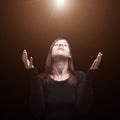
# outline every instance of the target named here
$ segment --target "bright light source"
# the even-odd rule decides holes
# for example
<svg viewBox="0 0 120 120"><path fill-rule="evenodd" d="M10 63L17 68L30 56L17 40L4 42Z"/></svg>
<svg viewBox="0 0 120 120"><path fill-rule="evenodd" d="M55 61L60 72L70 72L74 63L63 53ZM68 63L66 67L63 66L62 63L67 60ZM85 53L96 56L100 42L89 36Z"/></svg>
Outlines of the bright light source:
<svg viewBox="0 0 120 120"><path fill-rule="evenodd" d="M56 0L56 4L59 6L63 6L65 4L65 0Z"/></svg>
<svg viewBox="0 0 120 120"><path fill-rule="evenodd" d="M64 14L68 11L70 10L71 4L71 0L51 0L52 2L51 3L53 4L53 8L55 12L55 13L59 13L58 12L63 14L64 13ZM63 12L63 11L64 11L65 12Z"/></svg>
<svg viewBox="0 0 120 120"><path fill-rule="evenodd" d="M66 0L55 0L55 3L57 7L62 7L66 5Z"/></svg>

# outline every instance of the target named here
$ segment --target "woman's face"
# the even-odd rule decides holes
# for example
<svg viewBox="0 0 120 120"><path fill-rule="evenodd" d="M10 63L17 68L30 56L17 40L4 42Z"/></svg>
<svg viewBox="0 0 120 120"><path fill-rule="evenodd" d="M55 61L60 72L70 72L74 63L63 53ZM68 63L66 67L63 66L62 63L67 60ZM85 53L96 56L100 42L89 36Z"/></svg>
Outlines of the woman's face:
<svg viewBox="0 0 120 120"><path fill-rule="evenodd" d="M56 42L55 43L53 46L52 51L51 55L52 53L52 58L57 57L55 56L60 56L58 57L62 56L63 58L63 56L68 58L72 57L70 55L70 49L67 41L63 39L60 39L62 40L59 40Z"/></svg>

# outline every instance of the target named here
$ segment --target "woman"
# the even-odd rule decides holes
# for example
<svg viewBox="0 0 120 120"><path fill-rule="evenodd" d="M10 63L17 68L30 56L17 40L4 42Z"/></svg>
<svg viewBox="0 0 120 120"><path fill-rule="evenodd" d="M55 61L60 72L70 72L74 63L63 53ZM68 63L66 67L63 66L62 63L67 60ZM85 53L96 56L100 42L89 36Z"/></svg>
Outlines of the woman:
<svg viewBox="0 0 120 120"><path fill-rule="evenodd" d="M74 70L73 61L70 46L67 40L63 39L60 38L55 40L50 47L46 62L45 71L44 73L39 74L33 64L33 59L31 56L29 61L28 57L27 52L26 50L23 51L22 60L30 76L32 81L31 85L30 100L30 107L33 114L36 118L46 120L76 120L80 118L81 116L85 116L88 115L92 101L92 90L88 80L91 73L93 74L95 70L99 69L98 68L103 54L100 51L97 56L90 68L89 72L86 74L83 72Z"/></svg>

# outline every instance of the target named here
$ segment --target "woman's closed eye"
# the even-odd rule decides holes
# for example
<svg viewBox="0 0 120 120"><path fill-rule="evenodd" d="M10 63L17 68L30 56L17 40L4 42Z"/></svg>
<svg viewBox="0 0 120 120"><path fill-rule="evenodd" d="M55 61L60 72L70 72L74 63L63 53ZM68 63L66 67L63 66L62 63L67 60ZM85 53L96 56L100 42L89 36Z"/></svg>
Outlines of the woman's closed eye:
<svg viewBox="0 0 120 120"><path fill-rule="evenodd" d="M54 46L57 46L59 44L54 44Z"/></svg>
<svg viewBox="0 0 120 120"><path fill-rule="evenodd" d="M65 44L63 45L66 47L69 45Z"/></svg>
<svg viewBox="0 0 120 120"><path fill-rule="evenodd" d="M69 45L65 44L61 44L66 47ZM60 44L56 44L53 46L58 46Z"/></svg>

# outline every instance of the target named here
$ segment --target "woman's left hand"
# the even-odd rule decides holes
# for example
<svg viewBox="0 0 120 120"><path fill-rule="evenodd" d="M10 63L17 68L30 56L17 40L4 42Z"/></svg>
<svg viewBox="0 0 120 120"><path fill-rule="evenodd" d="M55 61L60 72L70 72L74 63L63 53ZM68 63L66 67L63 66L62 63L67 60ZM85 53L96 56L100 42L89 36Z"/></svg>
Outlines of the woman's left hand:
<svg viewBox="0 0 120 120"><path fill-rule="evenodd" d="M96 59L95 59L90 68L92 70L97 70L100 64L103 54L100 52L99 52Z"/></svg>

